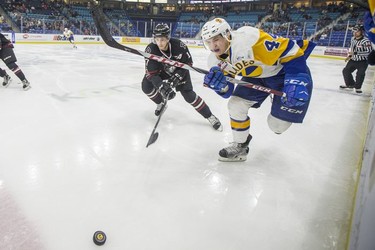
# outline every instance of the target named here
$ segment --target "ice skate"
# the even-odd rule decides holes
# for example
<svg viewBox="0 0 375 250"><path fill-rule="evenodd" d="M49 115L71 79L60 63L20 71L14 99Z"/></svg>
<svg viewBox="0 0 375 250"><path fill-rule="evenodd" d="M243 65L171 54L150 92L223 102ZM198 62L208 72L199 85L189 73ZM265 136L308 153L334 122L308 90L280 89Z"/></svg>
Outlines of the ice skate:
<svg viewBox="0 0 375 250"><path fill-rule="evenodd" d="M22 81L23 86L23 90L26 91L31 88L29 81L26 79Z"/></svg>
<svg viewBox="0 0 375 250"><path fill-rule="evenodd" d="M211 124L214 129L220 131L220 132L223 131L223 128L221 123L217 117L213 115L212 115L206 119L211 123Z"/></svg>
<svg viewBox="0 0 375 250"><path fill-rule="evenodd" d="M6 74L3 78L3 87L8 87L12 80L8 74Z"/></svg>
<svg viewBox="0 0 375 250"><path fill-rule="evenodd" d="M360 89L355 89L355 91L357 94L361 94L362 92L362 90Z"/></svg>
<svg viewBox="0 0 375 250"><path fill-rule="evenodd" d="M231 146L224 148L223 149L219 151L219 161L230 162L235 162L246 161L247 159L247 155L249 151L249 147L248 146L253 136L249 135L247 139L244 143L239 143L233 142Z"/></svg>
<svg viewBox="0 0 375 250"><path fill-rule="evenodd" d="M162 110L164 102L159 103L161 104L157 104L157 107L155 111L155 115L157 116L161 115L161 113L165 111L167 109L167 105L165 105L164 110Z"/></svg>

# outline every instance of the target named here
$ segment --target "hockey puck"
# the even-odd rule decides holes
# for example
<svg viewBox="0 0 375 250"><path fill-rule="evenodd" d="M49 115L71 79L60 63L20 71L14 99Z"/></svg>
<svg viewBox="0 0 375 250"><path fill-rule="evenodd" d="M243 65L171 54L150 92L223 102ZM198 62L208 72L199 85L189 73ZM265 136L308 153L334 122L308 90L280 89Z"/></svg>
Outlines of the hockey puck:
<svg viewBox="0 0 375 250"><path fill-rule="evenodd" d="M107 238L105 233L101 231L96 231L93 236L93 240L95 244L99 246L103 245L106 241L106 237Z"/></svg>

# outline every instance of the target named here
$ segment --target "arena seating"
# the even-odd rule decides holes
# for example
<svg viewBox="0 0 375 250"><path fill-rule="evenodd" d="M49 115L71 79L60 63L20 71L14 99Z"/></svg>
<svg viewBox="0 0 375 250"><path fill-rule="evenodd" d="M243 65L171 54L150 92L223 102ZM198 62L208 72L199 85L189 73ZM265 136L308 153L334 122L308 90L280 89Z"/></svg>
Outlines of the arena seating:
<svg viewBox="0 0 375 250"><path fill-rule="evenodd" d="M311 38L320 45L346 47L350 42L351 35L350 27L361 22L364 11L353 9L349 18L333 26L332 23L349 10L342 4L330 4L324 7L308 8L303 7L297 8L293 6L284 10L270 11L266 16L264 10L255 11L231 10L215 9L203 11L180 11L177 19L151 21L139 18L135 19L131 18L129 13L121 9L104 9L105 13L111 22L108 27L113 35L132 36L150 36L152 27L159 22L166 22L171 26L172 36L182 38L197 38L204 23L212 18L217 17L225 18L234 30L246 25L254 26L258 25L262 29L273 34L294 39L302 39ZM63 2L48 2L32 0L28 1L14 1L0 0L1 8L12 20L12 24L2 21L0 28L3 32L10 30L16 25L21 32L30 33L59 34L66 26L76 34L96 35L97 31L88 6L84 4L78 5L68 5ZM263 22L259 22L264 18Z"/></svg>

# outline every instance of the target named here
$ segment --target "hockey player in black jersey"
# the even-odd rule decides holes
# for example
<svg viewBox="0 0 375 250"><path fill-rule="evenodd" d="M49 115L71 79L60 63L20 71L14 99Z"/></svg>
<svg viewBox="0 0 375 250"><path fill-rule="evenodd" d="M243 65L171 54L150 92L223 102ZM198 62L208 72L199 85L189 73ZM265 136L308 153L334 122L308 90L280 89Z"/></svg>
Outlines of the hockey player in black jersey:
<svg viewBox="0 0 375 250"><path fill-rule="evenodd" d="M186 102L192 105L195 109L199 113L210 122L212 126L215 130L222 131L222 126L218 118L213 115L210 109L203 99L194 92L189 71L185 69L175 67L145 58L145 70L146 72L142 82L142 90L157 106L155 113L156 117L160 115L161 110L163 103L166 98L171 99L175 98L176 92L180 92ZM153 42L146 47L145 52L187 64L192 65L193 61L187 46L180 40L175 38L170 38L170 30L167 24L157 24L153 31Z"/></svg>
<svg viewBox="0 0 375 250"><path fill-rule="evenodd" d="M14 74L22 81L24 90L28 90L30 88L30 84L29 82L22 71L18 66L16 63L17 60L13 50L14 46L13 45L4 35L0 33L0 56L1 60L5 63L8 68L13 71ZM3 84L1 84L5 87L8 87L11 81L11 77L6 73L6 71L0 68L0 76L3 77Z"/></svg>

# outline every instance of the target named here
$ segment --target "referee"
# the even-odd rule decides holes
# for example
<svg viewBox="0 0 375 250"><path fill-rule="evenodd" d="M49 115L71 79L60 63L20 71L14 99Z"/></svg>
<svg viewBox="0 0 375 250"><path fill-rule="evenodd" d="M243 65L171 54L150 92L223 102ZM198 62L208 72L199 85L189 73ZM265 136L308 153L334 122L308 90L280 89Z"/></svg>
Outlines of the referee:
<svg viewBox="0 0 375 250"><path fill-rule="evenodd" d="M352 38L348 56L345 60L347 64L342 72L344 77L345 85L341 85L339 89L351 89L355 88L356 93L362 93L361 88L365 77L365 73L368 66L368 56L372 50L371 42L364 36L364 29L362 25L357 24L352 28L353 34L353 38ZM354 80L352 73L357 69L356 75L356 79Z"/></svg>

